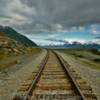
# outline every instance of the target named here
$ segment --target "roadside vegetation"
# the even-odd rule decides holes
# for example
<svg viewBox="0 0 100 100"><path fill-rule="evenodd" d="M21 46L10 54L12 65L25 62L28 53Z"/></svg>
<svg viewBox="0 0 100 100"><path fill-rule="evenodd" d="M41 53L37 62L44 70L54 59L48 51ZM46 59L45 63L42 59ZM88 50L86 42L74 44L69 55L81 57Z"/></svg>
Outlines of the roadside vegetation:
<svg viewBox="0 0 100 100"><path fill-rule="evenodd" d="M0 71L4 70L5 69L13 66L14 65L21 63L20 59L24 58L25 59L30 56L32 56L42 51L41 50L40 48L34 48L24 45L19 45L15 48L2 48L1 46L0 51Z"/></svg>
<svg viewBox="0 0 100 100"><path fill-rule="evenodd" d="M77 59L86 64L90 66L89 67L96 69L99 69L100 71L100 51L99 51L96 49L82 49L78 48L76 49L56 49L59 51L69 55L75 58L76 59Z"/></svg>

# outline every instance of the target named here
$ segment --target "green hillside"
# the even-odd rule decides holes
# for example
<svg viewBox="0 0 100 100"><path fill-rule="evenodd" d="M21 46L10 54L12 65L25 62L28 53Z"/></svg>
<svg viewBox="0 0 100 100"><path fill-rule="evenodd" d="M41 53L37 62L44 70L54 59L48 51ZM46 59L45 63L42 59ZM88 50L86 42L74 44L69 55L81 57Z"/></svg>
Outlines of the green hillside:
<svg viewBox="0 0 100 100"><path fill-rule="evenodd" d="M13 39L17 41L19 43L27 45L34 47L37 47L37 45L32 41L26 37L18 33L13 29L9 27L6 27L0 26L0 32L4 32L8 37Z"/></svg>

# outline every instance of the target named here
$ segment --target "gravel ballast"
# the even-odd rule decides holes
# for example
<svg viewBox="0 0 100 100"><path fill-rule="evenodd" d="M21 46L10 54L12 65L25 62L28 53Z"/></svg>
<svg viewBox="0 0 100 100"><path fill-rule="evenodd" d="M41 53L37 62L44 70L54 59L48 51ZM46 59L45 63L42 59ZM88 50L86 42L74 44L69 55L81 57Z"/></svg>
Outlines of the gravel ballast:
<svg viewBox="0 0 100 100"><path fill-rule="evenodd" d="M99 100L100 100L100 70L97 70L92 68L86 64L78 60L73 57L70 56L70 55L63 53L57 51L57 53L63 57L69 64L73 69L74 67L74 69L82 78L84 80L92 87L94 93L97 95L98 99Z"/></svg>
<svg viewBox="0 0 100 100"><path fill-rule="evenodd" d="M10 69L5 71L6 72L0 72L0 100L12 100L13 97L16 93L19 88L20 88L21 84L23 84L25 81L26 80L30 77L33 71L37 70L38 67L37 67L40 63L46 54L46 50L42 50L42 52L38 54L32 56L24 59L22 59L22 63L20 64L18 64Z"/></svg>

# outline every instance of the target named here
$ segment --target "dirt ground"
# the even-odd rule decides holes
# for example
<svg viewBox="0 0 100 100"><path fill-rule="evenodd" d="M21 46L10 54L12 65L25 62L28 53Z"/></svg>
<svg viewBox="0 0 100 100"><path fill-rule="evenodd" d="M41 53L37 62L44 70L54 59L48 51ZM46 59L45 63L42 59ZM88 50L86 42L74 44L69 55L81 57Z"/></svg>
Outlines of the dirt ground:
<svg viewBox="0 0 100 100"><path fill-rule="evenodd" d="M0 72L0 100L12 100L13 96L14 96L21 85L23 82L24 84L25 79L26 81L35 69L36 70L38 69L37 65L38 66L43 58L46 54L46 51L44 50L42 50L42 52L38 54L30 56L29 58L29 56L24 59L21 59L21 63L20 63L16 65L15 65L9 69L5 69L4 71Z"/></svg>
<svg viewBox="0 0 100 100"><path fill-rule="evenodd" d="M21 60L22 63L18 64L15 66L11 67L11 69L7 70L8 69L4 70L6 71L0 72L0 100L11 100L13 96L14 96L21 85L22 84L28 79L31 75L33 71L38 70L38 67L37 67L45 55L46 53L46 51L44 50L40 53L29 57ZM58 53L72 66L70 67L74 68L77 73L81 76L83 80L87 81L91 86L93 88L94 94L95 92L98 98L98 100L100 100L100 70L97 70L90 67L86 64L82 62L81 62L67 54L66 54L59 52Z"/></svg>
<svg viewBox="0 0 100 100"><path fill-rule="evenodd" d="M86 64L82 62L81 62L73 57L70 56L70 55L63 53L57 51L57 53L61 55L71 66L73 69L74 67L74 69L82 78L84 80L89 83L89 84L92 88L94 93L97 95L98 99L99 100L100 100L100 70L93 69L92 67L87 66L87 64Z"/></svg>

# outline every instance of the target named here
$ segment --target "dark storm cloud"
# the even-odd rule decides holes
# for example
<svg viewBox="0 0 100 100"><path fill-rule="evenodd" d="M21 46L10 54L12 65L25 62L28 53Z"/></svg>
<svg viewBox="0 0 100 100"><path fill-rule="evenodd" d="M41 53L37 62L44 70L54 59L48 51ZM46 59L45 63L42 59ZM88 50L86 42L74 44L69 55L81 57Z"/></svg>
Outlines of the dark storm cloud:
<svg viewBox="0 0 100 100"><path fill-rule="evenodd" d="M63 26L59 28L66 29L67 27L76 26L81 26L87 24L96 23L100 23L100 0L0 0L0 17L1 18L2 15L6 17L2 17L3 19L0 19L3 24L3 21L7 21L6 20L10 22L9 24L17 29L23 30L27 33L34 33L32 32L37 31L50 30L48 31L54 30L54 31L58 29L60 25ZM52 27L56 26L55 27L55 28ZM15 15L16 13L16 17ZM10 15L12 16L9 16ZM15 21L16 20L18 21Z"/></svg>
<svg viewBox="0 0 100 100"><path fill-rule="evenodd" d="M21 0L22 2L23 3L29 6L30 7L34 6L35 7L37 11L40 16L37 16L41 18L43 16L44 18L42 19L46 18L46 21L50 20L54 23L58 23L66 25L66 24L69 25L80 25L88 23L99 23L100 21L100 0Z"/></svg>
<svg viewBox="0 0 100 100"><path fill-rule="evenodd" d="M11 0L0 0L0 18L3 17L8 17L8 16L5 12L6 6L7 8L8 2Z"/></svg>

